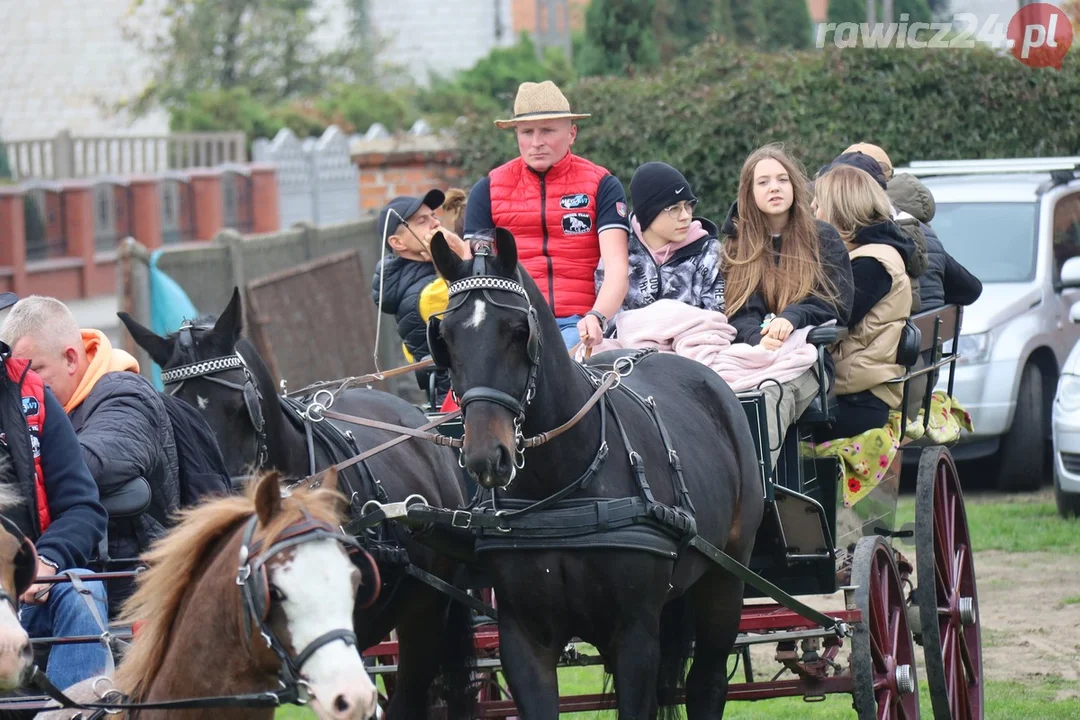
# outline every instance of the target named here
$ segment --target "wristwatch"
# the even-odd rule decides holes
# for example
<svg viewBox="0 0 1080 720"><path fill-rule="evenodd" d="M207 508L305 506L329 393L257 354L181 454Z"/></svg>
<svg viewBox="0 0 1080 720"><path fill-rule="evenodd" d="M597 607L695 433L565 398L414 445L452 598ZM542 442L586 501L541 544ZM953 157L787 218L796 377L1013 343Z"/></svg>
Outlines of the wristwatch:
<svg viewBox="0 0 1080 720"><path fill-rule="evenodd" d="M599 322L602 329L606 327L607 323L607 319L602 313L594 309L587 312L585 316L591 315L597 318Z"/></svg>
<svg viewBox="0 0 1080 720"><path fill-rule="evenodd" d="M38 558L41 563L50 567L54 570L54 574L57 574L59 571L59 565L55 562L40 554L39 553Z"/></svg>

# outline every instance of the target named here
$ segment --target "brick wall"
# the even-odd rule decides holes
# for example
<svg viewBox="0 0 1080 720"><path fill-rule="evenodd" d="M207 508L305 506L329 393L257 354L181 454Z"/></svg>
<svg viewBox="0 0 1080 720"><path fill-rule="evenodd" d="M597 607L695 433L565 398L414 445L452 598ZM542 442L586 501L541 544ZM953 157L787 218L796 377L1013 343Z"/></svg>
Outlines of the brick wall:
<svg viewBox="0 0 1080 720"><path fill-rule="evenodd" d="M537 29L537 0L513 0L512 9L512 24L515 35L523 31L533 34ZM590 0L567 0L570 13L570 24L571 30L583 30L585 26L585 13Z"/></svg>
<svg viewBox="0 0 1080 720"><path fill-rule="evenodd" d="M354 142L351 149L353 160L359 170L359 184L360 206L363 211L377 211L390 199L399 195L421 195L432 188L447 189L461 180L461 173L452 141L435 135L412 138Z"/></svg>

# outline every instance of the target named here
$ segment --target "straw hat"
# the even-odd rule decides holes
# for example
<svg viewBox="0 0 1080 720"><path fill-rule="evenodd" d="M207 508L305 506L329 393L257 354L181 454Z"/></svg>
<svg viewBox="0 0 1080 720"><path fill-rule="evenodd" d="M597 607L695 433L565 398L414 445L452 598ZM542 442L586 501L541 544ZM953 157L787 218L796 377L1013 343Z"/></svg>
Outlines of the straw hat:
<svg viewBox="0 0 1080 720"><path fill-rule="evenodd" d="M845 150L844 153L860 152L872 158L882 166L882 170L887 174L891 174L893 167L891 160L885 151L879 146L867 143L856 143Z"/></svg>
<svg viewBox="0 0 1080 720"><path fill-rule="evenodd" d="M569 102L559 88L551 80L539 83L525 82L520 85L514 102L514 115L512 119L495 121L495 125L502 129L511 128L520 122L551 119L577 119L590 117L590 114L575 114L571 112Z"/></svg>

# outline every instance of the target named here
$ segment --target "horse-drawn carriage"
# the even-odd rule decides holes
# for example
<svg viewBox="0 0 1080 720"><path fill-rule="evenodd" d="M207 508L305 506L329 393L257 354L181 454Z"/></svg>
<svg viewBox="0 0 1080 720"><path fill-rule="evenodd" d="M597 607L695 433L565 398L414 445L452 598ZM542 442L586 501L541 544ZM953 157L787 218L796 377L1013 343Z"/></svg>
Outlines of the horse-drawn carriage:
<svg viewBox="0 0 1080 720"><path fill-rule="evenodd" d="M935 718L982 718L982 668L975 574L959 480L947 448L906 440L908 382L954 364L962 312L953 305L914 317L926 363L894 381L906 387L897 451L874 489L854 503L843 502L841 462L807 450L813 428L835 414L835 401L826 388L787 434L776 468L770 468L769 419L762 390L734 395L707 367L643 350L576 363L561 353L557 327L529 281L497 260L467 268L436 252L451 285L452 310L473 302L472 311L428 328L433 354L470 387L459 400L472 414L422 412L375 390L346 391L346 380L281 396L252 345L240 339L239 296L217 321L164 339L125 319L140 345L165 369L177 395L203 407L235 472L262 457L286 475L303 479L333 465L349 500L351 517L345 526L379 563L384 593L354 617L357 638L390 697L390 715L425 716L433 677L441 671L448 716L502 717L613 708L630 717L648 717L659 704L686 704L691 718L717 716L726 698L752 700L786 696L815 700L834 693L851 693L859 717L918 717L916 643L921 644ZM602 664L615 675L616 696L558 697L555 666ZM914 529L898 524L897 505L903 455L919 452ZM758 680L749 648L774 643L782 671L767 681ZM820 364L843 330L818 327L809 335ZM548 484L516 497L507 487L539 466ZM466 505L458 463L479 477L484 489ZM745 681L729 684L728 652L735 655ZM904 556L893 540L915 540L916 565ZM843 590L843 608L818 609L832 600L799 598L832 595ZM582 617L594 618L587 633L566 633ZM476 709L451 687L463 677ZM923 424L930 420L931 381L922 400ZM649 369L671 366L678 377L650 377ZM462 667L461 640L479 659ZM475 371L466 368L465 348L477 352ZM586 606L588 597L610 600L608 607ZM577 644L580 639L598 647L595 657ZM683 670L690 655L695 664L684 684ZM498 258L513 254L504 240ZM661 676L658 687L639 679ZM610 594L614 582L629 592Z"/></svg>

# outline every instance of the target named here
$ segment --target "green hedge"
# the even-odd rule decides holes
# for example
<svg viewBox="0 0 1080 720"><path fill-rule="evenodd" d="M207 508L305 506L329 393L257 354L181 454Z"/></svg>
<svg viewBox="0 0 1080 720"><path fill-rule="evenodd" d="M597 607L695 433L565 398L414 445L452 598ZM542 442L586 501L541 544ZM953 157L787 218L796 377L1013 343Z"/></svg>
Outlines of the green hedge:
<svg viewBox="0 0 1080 720"><path fill-rule="evenodd" d="M748 152L767 142L782 141L804 164L811 174L855 141L882 144L897 166L916 159L952 159L1068 155L1080 152L1080 63L1071 52L1062 71L1027 68L1010 55L986 50L840 50L758 53L712 38L660 74L632 79L586 78L567 90L573 109L594 114L581 122L575 151L614 172L627 188L634 169L646 161L663 160L683 170L702 200L701 211L714 217L723 213L735 194L739 169ZM511 131L498 131L487 117L473 119L459 129L459 145L469 182L517 153Z"/></svg>

